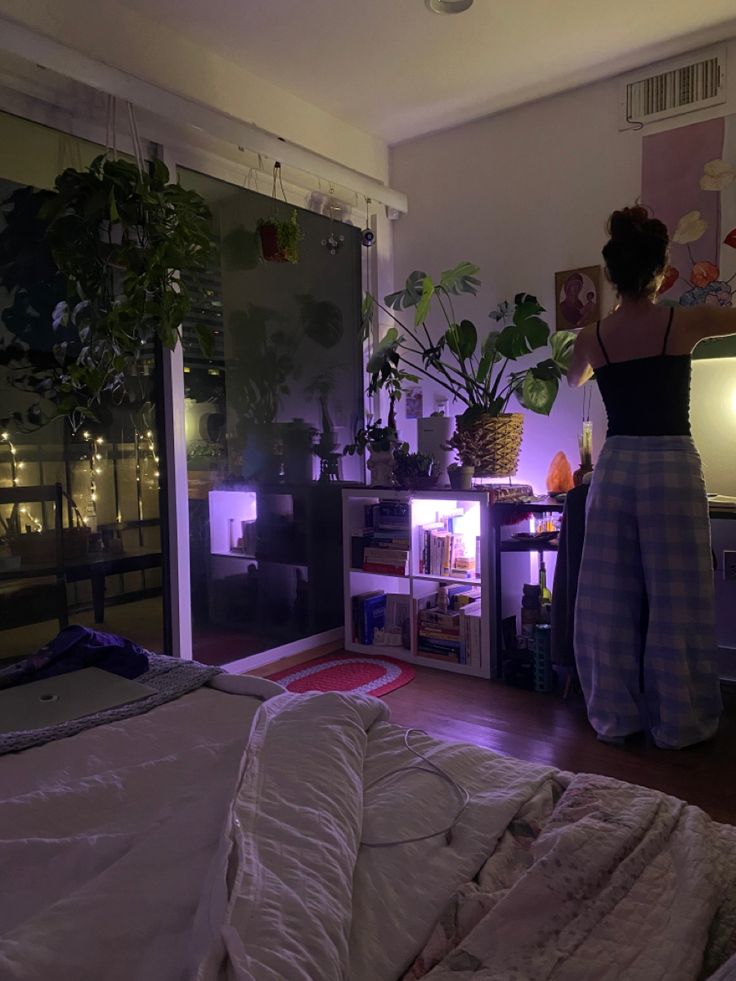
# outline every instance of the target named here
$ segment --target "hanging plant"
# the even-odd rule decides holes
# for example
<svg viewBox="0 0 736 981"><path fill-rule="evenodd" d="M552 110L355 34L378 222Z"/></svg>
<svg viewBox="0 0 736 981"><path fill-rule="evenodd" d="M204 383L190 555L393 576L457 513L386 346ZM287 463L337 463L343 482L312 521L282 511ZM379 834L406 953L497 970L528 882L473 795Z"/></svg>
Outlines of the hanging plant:
<svg viewBox="0 0 736 981"><path fill-rule="evenodd" d="M85 170L67 169L56 179L53 190L18 189L5 203L5 227L0 234L0 283L11 295L11 304L1 317L13 340L0 348L0 365L6 366L9 380L15 388L37 396L37 401L12 419L18 426L35 428L60 415L68 417L75 431L108 398L118 404L134 399L130 385L156 340L172 350L181 338L181 323L205 291L200 277L211 264L215 249L210 230L211 213L201 196L169 182L169 172L160 160L151 161L149 170L102 155ZM204 324L195 327L204 354L212 353L213 337Z"/></svg>
<svg viewBox="0 0 736 981"><path fill-rule="evenodd" d="M274 210L269 218L258 220L257 229L260 237L262 256L265 261L272 262L283 262L298 263L298 244L302 237L302 233L299 225L296 207L292 210L288 219L282 220L276 216L277 190L277 185L280 187L284 202L288 205L281 174L281 166L279 161L274 161L273 172L272 201L274 205Z"/></svg>
<svg viewBox="0 0 736 981"><path fill-rule="evenodd" d="M260 237L262 254L265 261L298 263L298 244L302 236L296 209L293 209L287 221L281 221L274 217L259 220L257 226Z"/></svg>

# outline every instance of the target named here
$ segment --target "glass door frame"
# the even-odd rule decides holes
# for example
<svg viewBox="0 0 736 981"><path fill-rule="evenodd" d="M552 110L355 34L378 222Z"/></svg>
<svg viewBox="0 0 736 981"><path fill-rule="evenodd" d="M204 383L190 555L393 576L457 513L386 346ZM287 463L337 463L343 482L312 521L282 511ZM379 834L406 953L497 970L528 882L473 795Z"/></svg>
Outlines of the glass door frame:
<svg viewBox="0 0 736 981"><path fill-rule="evenodd" d="M182 343L173 350L160 348L156 369L156 380L160 387L157 411L163 468L160 495L163 569L162 584L165 642L174 656L189 660L193 657L191 602L188 479L184 411L184 364ZM0 111L78 139L91 141L105 147L105 129L92 119L81 118L0 87ZM165 144L146 137L143 150L166 163L172 181L177 181L177 165L236 186L243 184L243 166L205 149L167 138ZM342 627L277 648L281 657L334 642L342 637ZM376 249L364 252L361 289L365 281L376 282L378 259ZM273 660L272 652L267 651L247 658L248 666L255 667ZM117 140L118 153L132 154L133 148L130 140L121 130ZM227 666L236 670L245 667L244 660ZM356 210L354 217L360 222L361 217Z"/></svg>

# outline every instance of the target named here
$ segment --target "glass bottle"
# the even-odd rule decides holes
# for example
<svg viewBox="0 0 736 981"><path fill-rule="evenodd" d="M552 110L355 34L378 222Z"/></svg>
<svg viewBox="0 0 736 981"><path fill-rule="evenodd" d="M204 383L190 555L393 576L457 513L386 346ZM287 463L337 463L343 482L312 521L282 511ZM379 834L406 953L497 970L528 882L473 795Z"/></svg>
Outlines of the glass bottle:
<svg viewBox="0 0 736 981"><path fill-rule="evenodd" d="M543 556L540 555L539 570L539 584L541 596L541 602L543 606L551 603L552 595L547 585L547 576L546 567Z"/></svg>

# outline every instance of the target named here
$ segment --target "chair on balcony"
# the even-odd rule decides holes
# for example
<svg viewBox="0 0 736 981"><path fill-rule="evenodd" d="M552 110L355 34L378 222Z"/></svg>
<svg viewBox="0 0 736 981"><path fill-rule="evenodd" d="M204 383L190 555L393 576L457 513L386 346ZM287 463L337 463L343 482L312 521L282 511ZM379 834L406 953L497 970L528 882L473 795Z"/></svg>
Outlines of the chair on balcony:
<svg viewBox="0 0 736 981"><path fill-rule="evenodd" d="M67 595L64 566L63 495L61 483L52 485L0 488L0 530L5 536L13 553L8 557L0 557L0 631L56 618L60 629L68 625ZM31 531L24 527L23 517L26 505L52 503L54 510L53 530Z"/></svg>

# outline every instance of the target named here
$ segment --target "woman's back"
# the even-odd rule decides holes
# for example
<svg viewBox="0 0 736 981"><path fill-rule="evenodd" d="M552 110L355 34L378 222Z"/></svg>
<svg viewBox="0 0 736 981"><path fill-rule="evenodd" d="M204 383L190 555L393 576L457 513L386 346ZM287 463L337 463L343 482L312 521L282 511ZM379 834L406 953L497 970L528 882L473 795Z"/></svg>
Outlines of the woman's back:
<svg viewBox="0 0 736 981"><path fill-rule="evenodd" d="M605 321L594 326L595 336L589 338L590 359L608 415L608 436L690 436L689 414L691 370L690 350L682 351L687 342L681 332L674 329L674 308L662 309L649 306L640 312L636 309L627 316L618 311Z"/></svg>
<svg viewBox="0 0 736 981"><path fill-rule="evenodd" d="M612 363L662 355L663 351L668 355L690 355L693 345L691 317L694 311L681 308L644 303L623 305L597 325L593 324L585 328L587 355L594 371L606 363L606 351Z"/></svg>

